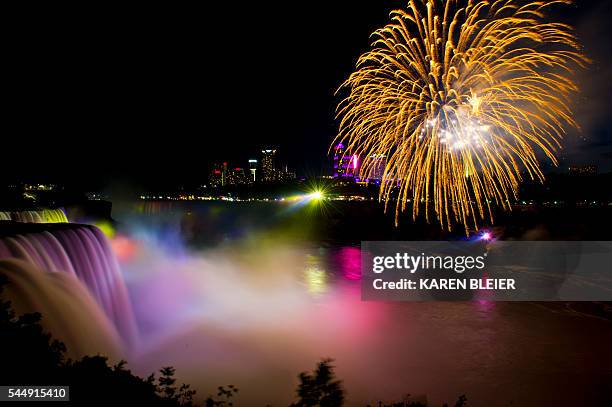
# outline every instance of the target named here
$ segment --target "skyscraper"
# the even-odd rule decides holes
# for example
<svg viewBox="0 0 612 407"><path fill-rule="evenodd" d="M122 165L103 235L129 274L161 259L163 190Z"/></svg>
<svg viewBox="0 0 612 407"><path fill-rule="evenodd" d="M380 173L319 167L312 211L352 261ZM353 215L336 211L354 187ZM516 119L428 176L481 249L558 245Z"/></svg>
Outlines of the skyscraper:
<svg viewBox="0 0 612 407"><path fill-rule="evenodd" d="M220 187L226 185L227 171L227 162L221 163L215 163L213 166L212 171L209 178L210 185L213 187Z"/></svg>
<svg viewBox="0 0 612 407"><path fill-rule="evenodd" d="M283 169L278 169L276 172L276 179L279 181L284 182L291 181L296 179L296 174L294 170L290 170L288 166L286 164Z"/></svg>
<svg viewBox="0 0 612 407"><path fill-rule="evenodd" d="M344 146L342 143L338 143L334 148L333 167L333 178L341 177L344 171L342 164L342 158L344 155Z"/></svg>
<svg viewBox="0 0 612 407"><path fill-rule="evenodd" d="M255 159L250 159L248 160L249 164L249 168L251 175L251 182L256 182L256 176L257 164L257 160Z"/></svg>
<svg viewBox="0 0 612 407"><path fill-rule="evenodd" d="M370 180L375 180L380 181L383 177L387 162L385 154L373 154L370 158L371 160L369 172L365 177Z"/></svg>
<svg viewBox="0 0 612 407"><path fill-rule="evenodd" d="M334 155L333 174L334 178L357 178L359 174L359 158L357 155L348 153L342 143L338 143L334 148Z"/></svg>
<svg viewBox="0 0 612 407"><path fill-rule="evenodd" d="M222 174L222 180L221 185L224 186L227 184L228 167L228 163L227 162L223 162L222 171L221 176Z"/></svg>
<svg viewBox="0 0 612 407"><path fill-rule="evenodd" d="M226 185L246 185L249 181L249 177L245 173L244 169L239 167L229 169L227 178Z"/></svg>
<svg viewBox="0 0 612 407"><path fill-rule="evenodd" d="M262 178L264 182L272 182L276 180L275 162L276 150L269 149L265 150L262 150Z"/></svg>

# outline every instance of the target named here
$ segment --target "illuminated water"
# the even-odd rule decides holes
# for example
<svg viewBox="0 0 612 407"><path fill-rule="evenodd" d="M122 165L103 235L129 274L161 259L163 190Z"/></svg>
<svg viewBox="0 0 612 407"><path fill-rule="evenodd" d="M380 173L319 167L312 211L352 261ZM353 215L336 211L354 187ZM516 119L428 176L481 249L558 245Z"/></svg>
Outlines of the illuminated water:
<svg viewBox="0 0 612 407"><path fill-rule="evenodd" d="M297 372L312 368L319 357L335 357L339 376L344 380L351 406L378 400L399 400L404 394L425 394L434 405L455 401L458 395L466 393L473 406L512 405L528 406L597 404L610 395L609 385L612 381L612 329L609 321L580 314L565 304L501 303L369 303L359 301L359 245L326 240L316 225L326 218L302 208L276 204L238 206L205 204L193 205L151 204L117 211L115 215L123 224L113 241L130 292L143 341L140 351L130 361L143 375L162 365L175 365L180 379L195 385L201 398L214 392L217 385L234 384L241 388L238 405L287 405L293 398Z"/></svg>
<svg viewBox="0 0 612 407"><path fill-rule="evenodd" d="M321 357L335 357L338 375L344 380L350 405L364 405L368 402L400 400L405 394L426 394L432 405L455 401L458 395L466 393L472 406L608 405L612 379L611 320L578 312L585 304L488 303L389 303L360 301L360 239L387 237L380 226L385 220L369 207L337 207L301 202L284 203L207 203L185 204L159 203L116 205L113 215L119 223L95 222L99 226L3 224L0 259L0 272L9 277L8 295L19 312L42 311L44 326L67 344L71 356L101 352L110 356L127 357L136 372L145 376L162 366L175 365L179 380L193 384L202 399L221 385L234 384L240 388L237 405L287 405L293 400L297 373L312 368ZM415 226L415 236L426 236Z"/></svg>
<svg viewBox="0 0 612 407"><path fill-rule="evenodd" d="M42 325L66 344L71 357L79 357L92 352L103 352L110 356L119 356L136 344L137 338L136 326L126 287L115 256L108 240L99 229L91 226L61 223L57 225L2 225L6 228L0 235L0 272L9 276L8 295L18 313L39 312L43 314ZM105 346L96 348L100 343Z"/></svg>
<svg viewBox="0 0 612 407"><path fill-rule="evenodd" d="M69 222L63 209L58 208L56 209L48 209L24 211L16 211L10 212L4 211L0 211L0 221L5 220L12 220L16 222L27 223L64 223Z"/></svg>
<svg viewBox="0 0 612 407"><path fill-rule="evenodd" d="M87 355L102 353L116 362L122 357L126 356L124 343L116 327L90 292L74 275L61 272L49 272L27 261L16 259L0 259L0 273L7 278L8 283L3 292L3 300L9 300L17 315L39 311L42 315L41 323L45 331L52 332L55 338L61 340L67 347L67 356L71 358L80 358Z"/></svg>

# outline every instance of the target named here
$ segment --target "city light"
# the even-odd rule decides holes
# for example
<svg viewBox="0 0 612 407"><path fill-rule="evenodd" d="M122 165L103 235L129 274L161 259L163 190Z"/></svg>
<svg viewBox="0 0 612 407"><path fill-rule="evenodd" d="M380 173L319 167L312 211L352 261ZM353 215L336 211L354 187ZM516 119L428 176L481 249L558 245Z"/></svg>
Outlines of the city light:
<svg viewBox="0 0 612 407"><path fill-rule="evenodd" d="M79 7L88 24L55 6L43 12L26 7L6 22L15 32L3 54L12 80L4 85L6 124L20 130L3 136L0 188L0 400L79 405L242 406L411 407L534 406L612 406L612 287L612 135L609 81L612 0L403 0L358 2L347 1L209 4L205 13L181 5L150 9L140 19L123 16L143 13L139 6ZM40 64L45 56L55 56L53 63Z"/></svg>
<svg viewBox="0 0 612 407"><path fill-rule="evenodd" d="M480 237L480 239L486 241L490 241L492 238L492 234L489 232L483 232Z"/></svg>

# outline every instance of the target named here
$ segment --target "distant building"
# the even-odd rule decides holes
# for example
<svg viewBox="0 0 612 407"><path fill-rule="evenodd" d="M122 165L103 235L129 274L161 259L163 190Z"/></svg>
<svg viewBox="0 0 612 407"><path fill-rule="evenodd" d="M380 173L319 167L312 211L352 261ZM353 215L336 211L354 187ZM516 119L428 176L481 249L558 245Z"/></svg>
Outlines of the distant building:
<svg viewBox="0 0 612 407"><path fill-rule="evenodd" d="M378 181L382 180L385 170L387 164L387 160L385 154L375 154L369 157L371 161L370 164L369 174L366 175L366 178L370 180L374 180Z"/></svg>
<svg viewBox="0 0 612 407"><path fill-rule="evenodd" d="M227 182L227 177L228 173L227 168L227 162L222 163L218 163L214 164L211 173L209 177L209 182L212 187L218 187L225 186Z"/></svg>
<svg viewBox="0 0 612 407"><path fill-rule="evenodd" d="M52 191L58 188L55 184L24 184L23 189L26 191Z"/></svg>
<svg viewBox="0 0 612 407"><path fill-rule="evenodd" d="M357 178L359 174L359 157L346 151L345 147L342 143L338 143L334 148L333 178Z"/></svg>
<svg viewBox="0 0 612 407"><path fill-rule="evenodd" d="M569 167L569 174L572 175L597 175L598 171L597 165L593 165L589 164L590 165L573 165Z"/></svg>
<svg viewBox="0 0 612 407"><path fill-rule="evenodd" d="M343 169L341 165L342 163L342 158L344 155L344 150L345 152L344 146L342 143L338 143L334 148L333 167L333 177L336 178L341 176L343 171Z"/></svg>
<svg viewBox="0 0 612 407"><path fill-rule="evenodd" d="M262 150L262 180L265 182L271 182L276 181L277 177L276 175L275 166L276 150L269 149L265 150Z"/></svg>
<svg viewBox="0 0 612 407"><path fill-rule="evenodd" d="M210 174L209 178L209 182L210 186L214 188L222 186L222 179L221 170L217 168L213 168Z"/></svg>
<svg viewBox="0 0 612 407"><path fill-rule="evenodd" d="M110 198L106 195L98 192L86 192L85 194L88 200L91 201L96 201L107 200Z"/></svg>
<svg viewBox="0 0 612 407"><path fill-rule="evenodd" d="M249 164L249 167L251 182L256 182L257 180L256 176L257 166L257 160L255 159L250 159L248 160Z"/></svg>
<svg viewBox="0 0 612 407"><path fill-rule="evenodd" d="M243 168L237 167L236 168L230 169L227 176L226 185L244 185L249 183L249 178L246 174Z"/></svg>
<svg viewBox="0 0 612 407"><path fill-rule="evenodd" d="M296 175L295 171L289 169L286 165L283 170L278 170L276 173L276 178L277 180L282 182L295 180L296 179Z"/></svg>

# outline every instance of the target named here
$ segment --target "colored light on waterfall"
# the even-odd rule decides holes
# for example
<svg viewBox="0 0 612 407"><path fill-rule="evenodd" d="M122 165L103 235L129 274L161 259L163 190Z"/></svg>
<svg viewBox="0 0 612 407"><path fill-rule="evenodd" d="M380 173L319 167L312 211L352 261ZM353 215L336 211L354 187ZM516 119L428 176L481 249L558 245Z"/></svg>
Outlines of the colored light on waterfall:
<svg viewBox="0 0 612 407"><path fill-rule="evenodd" d="M110 239L112 239L115 235L115 229L111 223L107 221L101 220L99 221L93 222L93 225L100 229L104 235Z"/></svg>
<svg viewBox="0 0 612 407"><path fill-rule="evenodd" d="M117 236L111 240L111 246L115 254L120 261L125 261L133 258L137 250L137 246L134 241L124 236Z"/></svg>
<svg viewBox="0 0 612 407"><path fill-rule="evenodd" d="M15 222L26 223L69 223L65 211L59 207L55 209L46 209L26 211L4 212L0 212L0 220L11 220Z"/></svg>
<svg viewBox="0 0 612 407"><path fill-rule="evenodd" d="M127 290L112 247L109 240L99 228L89 225L80 224L60 229L54 229L44 232L23 233L15 238L8 245L5 239L0 238L0 258L16 258L27 262L44 271L55 273L66 273L77 278L89 292L115 327L125 342L130 345L136 342L137 332L133 312Z"/></svg>

